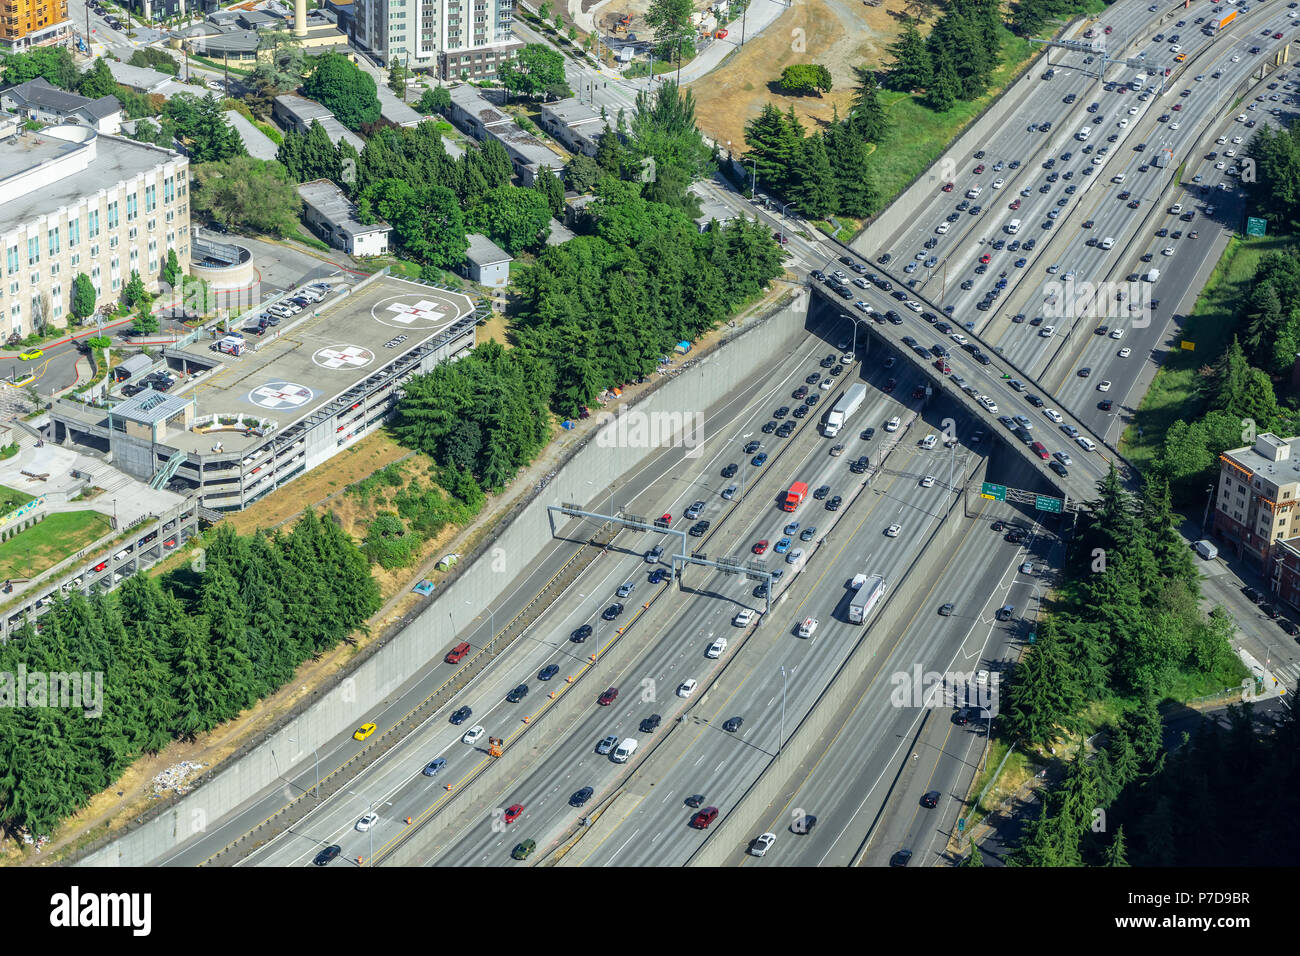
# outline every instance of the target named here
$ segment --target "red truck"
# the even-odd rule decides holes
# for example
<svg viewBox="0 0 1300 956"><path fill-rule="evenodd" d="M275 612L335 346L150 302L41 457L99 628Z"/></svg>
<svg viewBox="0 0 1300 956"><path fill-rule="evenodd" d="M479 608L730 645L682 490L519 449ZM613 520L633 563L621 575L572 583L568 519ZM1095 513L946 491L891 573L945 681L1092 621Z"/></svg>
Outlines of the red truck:
<svg viewBox="0 0 1300 956"><path fill-rule="evenodd" d="M789 512L793 512L808 494L808 484L801 482L795 482L790 488L781 504L782 510Z"/></svg>

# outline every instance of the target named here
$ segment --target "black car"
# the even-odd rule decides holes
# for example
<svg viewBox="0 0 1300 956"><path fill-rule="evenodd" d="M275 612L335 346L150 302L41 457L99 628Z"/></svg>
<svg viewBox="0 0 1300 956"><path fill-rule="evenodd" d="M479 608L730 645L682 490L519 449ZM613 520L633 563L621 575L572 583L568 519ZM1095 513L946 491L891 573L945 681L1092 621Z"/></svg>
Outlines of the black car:
<svg viewBox="0 0 1300 956"><path fill-rule="evenodd" d="M753 454L757 452L761 446L760 441L754 440L745 445L744 450L745 454Z"/></svg>
<svg viewBox="0 0 1300 956"><path fill-rule="evenodd" d="M458 725L462 723L472 715L471 707L465 706L458 709L451 714L449 719L451 724Z"/></svg>
<svg viewBox="0 0 1300 956"><path fill-rule="evenodd" d="M786 417L790 411L789 406L781 406L774 410L772 414L774 419L782 419Z"/></svg>
<svg viewBox="0 0 1300 956"><path fill-rule="evenodd" d="M843 371L843 366L840 364L836 364L829 370L829 374L833 377L839 376Z"/></svg>
<svg viewBox="0 0 1300 956"><path fill-rule="evenodd" d="M521 684L507 694L506 699L508 702L515 703L520 702L523 698L527 696L529 689L527 685Z"/></svg>
<svg viewBox="0 0 1300 956"><path fill-rule="evenodd" d="M1242 593L1246 598L1254 603L1259 604L1263 602L1265 596L1255 588L1247 586L1242 589Z"/></svg>
<svg viewBox="0 0 1300 956"><path fill-rule="evenodd" d="M1030 394L1026 396L1026 401L1032 406L1036 408L1040 408L1044 406L1044 402L1040 397Z"/></svg>
<svg viewBox="0 0 1300 956"><path fill-rule="evenodd" d="M836 356L832 354L829 354L823 358L819 364L821 368L828 369L836 363Z"/></svg>
<svg viewBox="0 0 1300 956"><path fill-rule="evenodd" d="M820 401L820 395L817 393L812 393L804 401L807 406L814 406Z"/></svg>
<svg viewBox="0 0 1300 956"><path fill-rule="evenodd" d="M859 474L864 473L869 466L868 456L863 455L858 458L850 464L850 469L852 473Z"/></svg>
<svg viewBox="0 0 1300 956"><path fill-rule="evenodd" d="M761 431L764 433L771 433L778 427L778 423L774 420L770 420L762 426Z"/></svg>
<svg viewBox="0 0 1300 956"><path fill-rule="evenodd" d="M842 503L842 499L840 495L835 495L828 500L825 507L829 511L837 511Z"/></svg>
<svg viewBox="0 0 1300 956"><path fill-rule="evenodd" d="M1270 604L1265 603L1260 605L1260 610L1271 619L1277 619L1280 617L1280 613Z"/></svg>
<svg viewBox="0 0 1300 956"><path fill-rule="evenodd" d="M906 867L912 855L912 851L904 849L898 851L891 857L890 864L891 867Z"/></svg>
<svg viewBox="0 0 1300 956"><path fill-rule="evenodd" d="M738 716L729 719L722 724L723 729L728 732L735 732L743 725L743 718Z"/></svg>
<svg viewBox="0 0 1300 956"><path fill-rule="evenodd" d="M940 795L938 791L930 791L923 795L920 802L922 807L931 808L936 808Z"/></svg>
<svg viewBox="0 0 1300 956"><path fill-rule="evenodd" d="M1283 618L1278 620L1279 625L1288 635L1295 636L1300 633L1300 628L1295 624L1289 620Z"/></svg>
<svg viewBox="0 0 1300 956"><path fill-rule="evenodd" d="M706 799L705 795L701 794L696 794L689 797L685 800L685 805L690 808L697 809L703 805Z"/></svg>
<svg viewBox="0 0 1300 956"><path fill-rule="evenodd" d="M1058 460L1053 460L1049 462L1049 466L1055 473L1064 478L1069 476L1068 470Z"/></svg>
<svg viewBox="0 0 1300 956"><path fill-rule="evenodd" d="M738 472L738 467L735 463L731 463L722 469L721 476L728 479L734 476Z"/></svg>
<svg viewBox="0 0 1300 956"><path fill-rule="evenodd" d="M588 802L594 793L594 788L587 786L575 792L570 799L570 805L574 807L582 807Z"/></svg>
<svg viewBox="0 0 1300 956"><path fill-rule="evenodd" d="M551 664L542 669L538 675L538 679L542 681L547 681L553 678L559 672L559 668L556 664Z"/></svg>
<svg viewBox="0 0 1300 956"><path fill-rule="evenodd" d="M884 265L888 264L892 259L892 255L889 253L883 253L877 260L878 264Z"/></svg>
<svg viewBox="0 0 1300 956"><path fill-rule="evenodd" d="M802 419L807 414L809 409L807 405L800 405L794 409L792 415L794 419Z"/></svg>
<svg viewBox="0 0 1300 956"><path fill-rule="evenodd" d="M827 279L827 275L819 270L814 270L810 273L810 277L814 280L823 282Z"/></svg>
<svg viewBox="0 0 1300 956"><path fill-rule="evenodd" d="M828 496L830 489L829 485L822 485L815 490L813 494L814 500L823 500Z"/></svg>
<svg viewBox="0 0 1300 956"><path fill-rule="evenodd" d="M1018 544L1023 542L1027 536L1024 531L1017 529L1013 529L1004 536L1004 540L1009 543Z"/></svg>
<svg viewBox="0 0 1300 956"><path fill-rule="evenodd" d="M862 431L859 438L864 441L869 441L874 437L875 429L870 427Z"/></svg>
<svg viewBox="0 0 1300 956"><path fill-rule="evenodd" d="M572 632L570 640L576 643L584 642L587 638L591 636L593 630L591 625L584 624Z"/></svg>
<svg viewBox="0 0 1300 956"><path fill-rule="evenodd" d="M710 520L700 520L690 528L689 533L691 536L700 537L704 535L710 526Z"/></svg>
<svg viewBox="0 0 1300 956"><path fill-rule="evenodd" d="M652 733L661 723L661 716L658 714L653 714L648 717L643 719L640 723L639 728L641 733Z"/></svg>
<svg viewBox="0 0 1300 956"><path fill-rule="evenodd" d="M797 835L807 835L817 823L817 816L809 814L803 814L793 820L790 826L790 831Z"/></svg>
<svg viewBox="0 0 1300 956"><path fill-rule="evenodd" d="M620 603L615 602L602 612L602 618L607 621L613 621L624 612L624 605Z"/></svg>
<svg viewBox="0 0 1300 956"><path fill-rule="evenodd" d="M325 847L316 855L313 861L315 865L320 866L326 865L336 858L341 854L341 846L336 844Z"/></svg>
<svg viewBox="0 0 1300 956"><path fill-rule="evenodd" d="M785 421L776 431L776 436L782 438L787 438L793 431L795 426L793 421Z"/></svg>

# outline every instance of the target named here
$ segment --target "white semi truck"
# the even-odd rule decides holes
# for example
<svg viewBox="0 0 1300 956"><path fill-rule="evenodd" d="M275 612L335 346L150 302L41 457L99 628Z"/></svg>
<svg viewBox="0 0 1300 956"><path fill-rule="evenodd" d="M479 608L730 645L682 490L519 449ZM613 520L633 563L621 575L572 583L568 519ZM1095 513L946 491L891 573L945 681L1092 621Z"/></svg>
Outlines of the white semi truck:
<svg viewBox="0 0 1300 956"><path fill-rule="evenodd" d="M829 413L823 428L824 435L829 438L837 435L841 428L847 420L864 402L867 394L867 386L861 382L851 386Z"/></svg>
<svg viewBox="0 0 1300 956"><path fill-rule="evenodd" d="M849 607L849 619L851 623L863 624L888 587L882 575L875 573L867 576L852 598Z"/></svg>

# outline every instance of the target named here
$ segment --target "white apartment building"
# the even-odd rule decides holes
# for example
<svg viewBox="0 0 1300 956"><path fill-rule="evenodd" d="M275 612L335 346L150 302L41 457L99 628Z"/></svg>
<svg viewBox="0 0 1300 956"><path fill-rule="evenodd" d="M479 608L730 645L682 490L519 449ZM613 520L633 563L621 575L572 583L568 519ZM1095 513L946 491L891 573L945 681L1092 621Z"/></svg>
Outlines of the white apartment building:
<svg viewBox="0 0 1300 956"><path fill-rule="evenodd" d="M494 75L498 64L511 57L523 44L512 37L514 0L356 0L354 19L355 41L386 64L396 61L413 69L435 69L443 79L478 78Z"/></svg>
<svg viewBox="0 0 1300 956"><path fill-rule="evenodd" d="M75 276L86 273L97 290L97 305L117 299L134 269L151 291L157 291L168 248L175 248L182 269L188 271L190 256L189 234L188 159L167 149L99 133L85 126L63 125L27 132L12 125L0 130L0 268L0 339L25 336L40 324L67 326Z"/></svg>

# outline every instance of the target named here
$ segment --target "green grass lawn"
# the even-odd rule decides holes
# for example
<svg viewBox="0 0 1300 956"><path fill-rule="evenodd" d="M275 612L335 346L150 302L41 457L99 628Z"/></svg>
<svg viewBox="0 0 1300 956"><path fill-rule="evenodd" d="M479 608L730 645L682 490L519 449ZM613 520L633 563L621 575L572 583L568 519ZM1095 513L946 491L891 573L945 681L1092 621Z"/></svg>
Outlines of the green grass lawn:
<svg viewBox="0 0 1300 956"><path fill-rule="evenodd" d="M0 543L0 578L31 578L108 533L110 529L110 518L93 510L52 514L33 527Z"/></svg>
<svg viewBox="0 0 1300 956"><path fill-rule="evenodd" d="M1197 419L1203 411L1195 398L1198 368L1215 363L1229 344L1238 319L1238 314L1261 258L1269 252L1283 250L1294 245L1295 237L1284 235L1246 240L1236 237L1230 241L1184 324L1181 339L1195 344L1194 351L1178 350L1167 357L1145 395L1134 420L1122 436L1120 449L1139 470L1149 467L1161 449L1164 435L1175 421Z"/></svg>
<svg viewBox="0 0 1300 956"><path fill-rule="evenodd" d="M6 486L0 485L0 515L4 515L30 501L35 497L27 492L19 491Z"/></svg>

